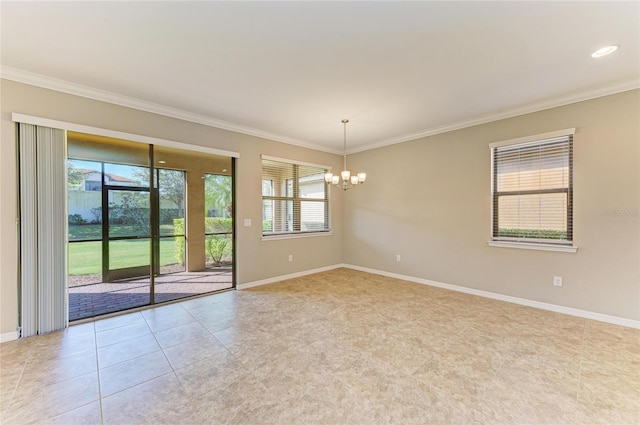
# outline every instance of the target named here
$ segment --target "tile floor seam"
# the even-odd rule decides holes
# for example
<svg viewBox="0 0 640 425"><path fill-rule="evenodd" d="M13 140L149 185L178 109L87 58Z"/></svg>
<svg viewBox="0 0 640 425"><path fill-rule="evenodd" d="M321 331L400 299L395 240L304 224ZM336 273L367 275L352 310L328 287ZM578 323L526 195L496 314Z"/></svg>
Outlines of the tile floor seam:
<svg viewBox="0 0 640 425"><path fill-rule="evenodd" d="M234 353L231 351L231 347L228 346L222 341L218 338L212 332L212 336L228 351L232 354ZM219 331L215 332L218 333ZM234 356L235 358L235 355Z"/></svg>
<svg viewBox="0 0 640 425"><path fill-rule="evenodd" d="M204 325L202 325L217 342L222 345L229 354L233 355L234 359L240 363L241 364L243 363L238 359L236 357L232 352L230 348L225 345L220 339L215 336L214 332L212 332ZM230 328L234 326L230 326L228 327L218 331L216 331L216 333Z"/></svg>
<svg viewBox="0 0 640 425"><path fill-rule="evenodd" d="M11 407L18 388L21 382L25 372L26 366L32 355L34 347L30 347L28 352L27 357L22 364L18 379L17 380L12 391L5 413L10 410Z"/></svg>
<svg viewBox="0 0 640 425"><path fill-rule="evenodd" d="M54 416L49 417L46 419L52 419L50 420L57 418L81 408L85 407L96 402L101 401L100 397L99 399L91 401L88 402L70 409L59 413Z"/></svg>
<svg viewBox="0 0 640 425"><path fill-rule="evenodd" d="M176 378L181 389L187 393L187 389L182 381L176 372L183 368L189 367L190 365L183 366L182 368L174 368L173 363L172 365L167 358L167 360L171 369L171 373L173 373ZM165 353L165 357L166 359L166 355Z"/></svg>
<svg viewBox="0 0 640 425"><path fill-rule="evenodd" d="M97 379L98 391L98 398L100 413L100 424L102 425L104 423L103 419L102 408L102 397L100 381L100 370L99 357L97 343L97 332L95 328L95 322L94 325L94 340L95 344L96 362Z"/></svg>
<svg viewBox="0 0 640 425"><path fill-rule="evenodd" d="M137 355L133 357L118 361L118 362L110 364L106 366L102 366L101 368L99 365L98 371L110 368L111 367L122 364L123 363L128 361L137 359L156 352L158 351L162 351L163 350L160 346L158 349L153 351L147 352L143 354ZM98 358L98 362L99 364L99 360Z"/></svg>
<svg viewBox="0 0 640 425"><path fill-rule="evenodd" d="M8 411L11 409L14 397L21 379L21 378L23 371L22 371L18 380L14 386L8 401L6 411Z"/></svg>
<svg viewBox="0 0 640 425"><path fill-rule="evenodd" d="M166 353L163 348L160 344L154 332L152 330L151 334L156 342L166 361L171 369L171 373L173 373L181 387L184 390L182 383L176 374L173 365L168 358ZM158 377L166 375L167 374L163 374L163 375L158 376L149 380L145 381L146 382L150 381L150 380L158 378ZM146 318L142 315L144 319L146 323ZM131 388L135 387L136 386L132 386ZM149 326L148 324L147 322L147 326ZM146 355L150 353L145 354ZM143 356L138 356L141 357Z"/></svg>
<svg viewBox="0 0 640 425"><path fill-rule="evenodd" d="M44 388L64 383L78 378L85 377L93 373L98 373L98 369L93 371L87 372L82 374L63 379L55 382L50 383L46 385L41 386L40 388Z"/></svg>
<svg viewBox="0 0 640 425"><path fill-rule="evenodd" d="M146 380L138 383L129 387L127 387L115 392L100 398L102 405L102 400L110 398L119 394L125 391L127 391L142 385L149 383L149 382L160 378L169 375L174 375L179 382L179 380L175 374L176 373L172 370L165 373Z"/></svg>
<svg viewBox="0 0 640 425"><path fill-rule="evenodd" d="M137 321L126 323L124 323L120 325L95 331L96 334L102 332L111 331L125 326L135 324L140 322L144 320L143 317L142 319ZM71 324L70 326L76 326L72 324ZM110 320L108 319L102 319L103 320ZM132 313L128 313L126 314L130 314ZM98 319L98 320L102 320L100 319ZM120 316L115 316L118 317Z"/></svg>
<svg viewBox="0 0 640 425"><path fill-rule="evenodd" d="M111 329L99 332L96 333L96 347L100 349L115 345L116 344L123 342L132 340L148 334L136 335L138 334L130 335L130 337L107 344L106 345L98 346L98 342L97 338L99 333L107 332L111 332L118 328L113 328ZM153 333L150 328L146 322L145 320L145 324L149 330L149 335ZM123 327L133 325L141 322L134 322L136 323L128 324L121 327Z"/></svg>
<svg viewBox="0 0 640 425"><path fill-rule="evenodd" d="M54 360L60 360L72 357L85 356L93 353L94 348L89 348L89 349L81 351L75 352L69 353L71 354L53 356L50 358L45 358L39 360L42 362Z"/></svg>
<svg viewBox="0 0 640 425"><path fill-rule="evenodd" d="M47 416L47 419L51 419L58 416L65 414L83 406L89 404L96 402L100 399L100 393L99 382L98 385L98 399L92 400L82 405L71 408L67 410L64 410L53 416ZM98 376L98 371L93 371L80 375L76 376L66 379L41 387L42 388L50 387L56 385L79 378L84 377L91 374L96 373L96 376ZM5 413L10 411L9 407Z"/></svg>

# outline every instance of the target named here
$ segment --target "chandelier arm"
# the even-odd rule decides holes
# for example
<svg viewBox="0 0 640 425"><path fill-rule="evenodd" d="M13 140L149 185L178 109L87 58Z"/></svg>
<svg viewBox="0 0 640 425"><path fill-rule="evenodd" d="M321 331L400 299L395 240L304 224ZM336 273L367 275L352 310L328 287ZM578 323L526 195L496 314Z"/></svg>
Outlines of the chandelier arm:
<svg viewBox="0 0 640 425"><path fill-rule="evenodd" d="M353 184L346 180L343 180L343 181L336 183L330 183L331 186L335 186L345 191L353 187Z"/></svg>
<svg viewBox="0 0 640 425"><path fill-rule="evenodd" d="M339 176L334 176L330 173L325 174L325 180L327 175L331 174L333 179L325 181L330 185L338 187L345 191L358 184L364 183L364 177L361 178L360 174L364 175L366 173L355 173L352 176L347 167L347 153L346 130L346 126L349 121L348 119L344 119L341 121L343 124L343 169ZM344 179L346 175L348 178ZM337 181L334 184L333 181ZM356 180L354 183L354 178Z"/></svg>

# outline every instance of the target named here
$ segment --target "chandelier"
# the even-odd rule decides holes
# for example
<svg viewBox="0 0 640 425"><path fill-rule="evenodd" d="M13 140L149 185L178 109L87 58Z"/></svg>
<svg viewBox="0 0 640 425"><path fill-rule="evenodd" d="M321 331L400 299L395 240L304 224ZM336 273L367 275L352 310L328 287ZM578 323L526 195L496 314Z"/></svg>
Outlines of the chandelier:
<svg viewBox="0 0 640 425"><path fill-rule="evenodd" d="M346 161L346 126L349 121L348 119L343 119L342 122L344 126L344 144L343 167L343 171L341 171L340 176L334 174L330 172L325 173L325 181L329 184L334 185L346 191L353 186L364 183L366 179L366 173L362 172L352 175L350 171L347 168Z"/></svg>

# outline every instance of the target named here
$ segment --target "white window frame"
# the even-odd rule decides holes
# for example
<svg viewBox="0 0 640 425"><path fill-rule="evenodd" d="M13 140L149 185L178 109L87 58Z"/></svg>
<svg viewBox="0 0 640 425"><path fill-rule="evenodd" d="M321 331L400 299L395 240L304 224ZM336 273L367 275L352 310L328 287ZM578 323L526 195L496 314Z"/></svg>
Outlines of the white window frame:
<svg viewBox="0 0 640 425"><path fill-rule="evenodd" d="M495 158L494 156L496 148L519 145L538 142L568 136L573 138L575 131L575 127L561 130L519 138L490 143L489 146L491 153L490 169L491 177L491 187L490 191L491 195L490 238L487 244L492 247L524 249L563 252L576 253L578 248L575 244L574 234L568 244L560 244L537 242L534 240L498 240L494 239L494 226L495 208L494 195L495 183L494 166ZM570 176L571 184L570 190L573 191L573 175ZM573 168L572 166L569 173L573 173ZM573 214L573 208L568 214Z"/></svg>
<svg viewBox="0 0 640 425"><path fill-rule="evenodd" d="M268 233L262 232L262 240L267 241L284 239L313 237L324 236L329 236L333 234L331 224L331 200L329 186L323 179L325 194L325 206L327 210L327 224L328 228L322 230L281 232L275 233ZM314 167L322 169L326 172L332 170L331 166L312 163L265 155L261 155L261 165L263 160L275 161L296 166L305 166ZM262 194L263 175L261 170L261 201L264 201L264 197ZM263 218L261 214L261 224ZM261 212L263 208L261 207Z"/></svg>

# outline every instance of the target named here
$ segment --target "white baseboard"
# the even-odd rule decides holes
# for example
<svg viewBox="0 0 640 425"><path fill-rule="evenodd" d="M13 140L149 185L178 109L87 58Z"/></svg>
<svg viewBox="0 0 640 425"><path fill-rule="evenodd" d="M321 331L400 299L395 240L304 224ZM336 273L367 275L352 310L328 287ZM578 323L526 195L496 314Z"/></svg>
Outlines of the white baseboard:
<svg viewBox="0 0 640 425"><path fill-rule="evenodd" d="M13 331L8 333L0 334L0 343L8 342L14 340L18 339L18 335L17 331Z"/></svg>
<svg viewBox="0 0 640 425"><path fill-rule="evenodd" d="M345 267L345 264L337 264L328 266L304 271L285 275L278 276L266 279L245 283L237 285L237 289L241 290L262 285L273 283L285 280L304 276Z"/></svg>
<svg viewBox="0 0 640 425"><path fill-rule="evenodd" d="M469 294L497 300L555 312L579 317L608 323L627 327L631 328L640 329L640 321L583 310L516 297L460 286L394 273L358 266L346 264L342 267L403 280Z"/></svg>

